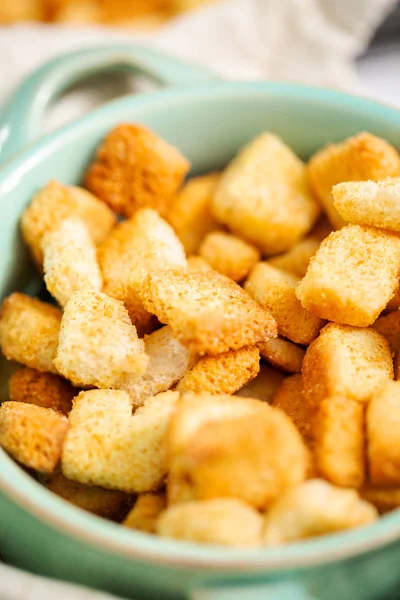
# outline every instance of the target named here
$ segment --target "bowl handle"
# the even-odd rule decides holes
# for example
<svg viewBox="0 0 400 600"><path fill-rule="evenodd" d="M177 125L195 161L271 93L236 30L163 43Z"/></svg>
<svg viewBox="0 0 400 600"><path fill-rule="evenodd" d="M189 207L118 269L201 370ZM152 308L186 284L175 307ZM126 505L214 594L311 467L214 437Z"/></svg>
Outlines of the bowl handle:
<svg viewBox="0 0 400 600"><path fill-rule="evenodd" d="M309 593L303 584L295 582L272 582L268 584L259 584L247 585L239 584L236 586L222 587L212 587L197 588L191 591L190 600L317 600L316 596Z"/></svg>
<svg viewBox="0 0 400 600"><path fill-rule="evenodd" d="M24 80L1 112L0 117L0 163L2 163L40 135L45 111L50 102L54 101L62 92L84 78L102 71L126 71L149 76L161 85L174 85L199 83L218 79L217 75L202 66L193 65L166 55L156 50L132 44L94 47L59 56L45 63Z"/></svg>

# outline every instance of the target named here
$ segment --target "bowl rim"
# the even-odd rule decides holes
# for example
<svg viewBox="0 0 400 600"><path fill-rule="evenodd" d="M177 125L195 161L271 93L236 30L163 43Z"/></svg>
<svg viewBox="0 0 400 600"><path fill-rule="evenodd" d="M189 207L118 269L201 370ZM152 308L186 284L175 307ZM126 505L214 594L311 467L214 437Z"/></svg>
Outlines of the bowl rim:
<svg viewBox="0 0 400 600"><path fill-rule="evenodd" d="M171 540L130 530L79 509L58 497L38 483L20 468L4 451L0 449L0 490L12 501L53 528L87 544L98 546L101 550L122 556L186 568L206 568L213 571L251 572L284 570L289 568L312 567L366 553L394 541L400 537L400 510L384 516L369 526L280 547L249 550L238 550ZM260 94L270 98L291 94L317 104L339 104L355 110L363 110L367 115L379 112L400 128L400 109L365 97L321 87L275 81L271 82L216 82L186 87L176 87L134 96L129 96L112 101L75 121L45 136L16 155L0 169L0 200L36 162L45 157L78 131L93 127L106 113L114 114L127 105L148 108L149 112L158 109L168 112L168 103L180 102L186 98L203 96L208 98L226 94L237 97Z"/></svg>

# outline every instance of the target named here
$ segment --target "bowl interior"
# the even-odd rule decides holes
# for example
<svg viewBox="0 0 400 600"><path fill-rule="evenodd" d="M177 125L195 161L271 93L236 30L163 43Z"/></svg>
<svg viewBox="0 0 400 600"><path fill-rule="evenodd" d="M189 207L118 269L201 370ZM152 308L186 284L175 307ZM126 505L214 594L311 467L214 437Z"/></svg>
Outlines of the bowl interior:
<svg viewBox="0 0 400 600"><path fill-rule="evenodd" d="M400 111L365 99L323 89L287 84L248 83L236 84L219 83L182 90L174 89L115 101L49 136L22 153L0 171L0 299L16 289L34 290L38 283L19 235L19 220L21 212L36 192L52 178L68 184L80 184L86 166L94 153L96 146L109 129L121 122L136 121L147 125L181 150L192 162L193 174L218 169L225 165L241 146L262 131L269 130L281 136L288 145L304 159L318 148L364 130L380 135L400 148ZM134 553L138 548L161 558L167 554L183 560L209 561L213 557L225 565L232 564L247 556L254 566L267 561L275 566L289 560L323 559L326 552L338 552L346 541L348 553L367 548L367 540L374 538L374 545L400 533L400 515L392 514L371 527L303 544L300 549L295 545L278 551L266 550L244 554L236 551L222 551L159 540L131 532L123 531L117 526L77 510L50 494L24 473L0 450L0 487L22 504L29 497L29 509L61 527L79 526L75 533L79 536L83 530L99 541L111 540L114 549ZM6 399L6 383L9 366L3 361L0 365L0 400Z"/></svg>

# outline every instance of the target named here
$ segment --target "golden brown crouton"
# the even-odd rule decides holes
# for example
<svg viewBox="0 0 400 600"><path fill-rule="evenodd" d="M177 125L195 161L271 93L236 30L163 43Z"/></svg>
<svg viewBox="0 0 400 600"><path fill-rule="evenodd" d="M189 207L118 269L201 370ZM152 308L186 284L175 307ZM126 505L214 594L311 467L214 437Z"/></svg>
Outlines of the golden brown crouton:
<svg viewBox="0 0 400 600"><path fill-rule="evenodd" d="M400 307L400 288L398 287L392 298L391 298L383 311L382 310L383 314L392 312L398 310Z"/></svg>
<svg viewBox="0 0 400 600"><path fill-rule="evenodd" d="M232 394L238 390L255 377L259 371L259 350L254 346L234 351L230 351L216 356L206 356L200 359L184 377L180 381L176 389L180 392L209 392L213 394L217 394L221 393Z"/></svg>
<svg viewBox="0 0 400 600"><path fill-rule="evenodd" d="M66 417L52 410L26 403L9 401L1 404L0 409L0 446L16 460L25 466L41 472L51 473L58 463L61 453L64 439L68 426L68 421Z"/></svg>
<svg viewBox="0 0 400 600"><path fill-rule="evenodd" d="M375 227L396 232L400 232L400 178L394 178L380 181L348 181L333 186L332 193L334 206L343 219L347 222ZM400 167L398 173L400 176Z"/></svg>
<svg viewBox="0 0 400 600"><path fill-rule="evenodd" d="M223 232L212 232L205 237L199 249L199 254L210 264L212 268L237 282L242 281L254 266L260 259L260 252L256 248L235 235Z"/></svg>
<svg viewBox="0 0 400 600"><path fill-rule="evenodd" d="M311 441L311 431L313 412L313 408L307 400L303 393L303 386L302 377L299 373L284 379L279 387L273 400L273 406L277 407L284 411L292 420L308 445Z"/></svg>
<svg viewBox="0 0 400 600"><path fill-rule="evenodd" d="M49 304L21 293L13 293L5 299L0 308L0 344L1 350L7 359L16 361L40 371L57 372L53 362L56 352L61 319L61 310Z"/></svg>
<svg viewBox="0 0 400 600"><path fill-rule="evenodd" d="M63 308L74 291L85 290L101 291L102 279L96 256L96 250L85 222L75 216L64 220L56 227L43 236L42 247L44 255L43 266L45 283L48 290Z"/></svg>
<svg viewBox="0 0 400 600"><path fill-rule="evenodd" d="M60 373L75 385L105 387L119 387L128 377L132 381L135 376L139 378L147 370L148 358L144 350L144 342L138 338L137 333L122 302L110 297L102 292L74 292L66 306L62 318L58 347L54 364Z"/></svg>
<svg viewBox="0 0 400 600"><path fill-rule="evenodd" d="M62 468L65 476L84 484L96 485L110 489L116 489L130 493L137 493L155 490L159 487L166 473L165 462L165 432L179 395L178 393L169 391L147 399L132 415L132 402L126 392L113 390L91 390L78 394L69 417L69 430L65 440L62 456Z"/></svg>
<svg viewBox="0 0 400 600"><path fill-rule="evenodd" d="M376 520L378 515L374 507L360 498L354 490L338 488L325 481L318 479L314 479L305 482L287 492L274 504L266 515L264 527L264 544L269 545L277 545L357 527L371 523Z"/></svg>
<svg viewBox="0 0 400 600"><path fill-rule="evenodd" d="M192 178L185 184L180 192L171 203L168 211L167 218L173 227L184 247L188 255L196 253L204 237L210 232L219 228L219 225L211 213L211 201L220 178L220 173L212 173L207 175Z"/></svg>
<svg viewBox="0 0 400 600"><path fill-rule="evenodd" d="M98 516L102 517L115 521L121 521L124 517L132 504L133 498L125 493L115 490L109 490L95 486L88 486L66 478L62 473L61 469L57 468L53 474L49 477L44 478L41 482L45 487L65 500L84 510L88 511Z"/></svg>
<svg viewBox="0 0 400 600"><path fill-rule="evenodd" d="M160 493L143 493L138 496L134 506L124 520L122 524L126 527L139 530L148 533L156 533L156 523L160 514L166 507L166 500L164 495Z"/></svg>
<svg viewBox="0 0 400 600"><path fill-rule="evenodd" d="M324 399L318 407L313 423L314 453L316 468L320 475L334 484L345 487L358 488L364 484L364 465L365 461L364 450L364 407L359 403L350 399L338 396Z"/></svg>
<svg viewBox="0 0 400 600"><path fill-rule="evenodd" d="M386 315L380 316L375 322L372 327L379 333L385 337L389 343L392 350L397 352L400 351L400 311L396 310Z"/></svg>
<svg viewBox="0 0 400 600"><path fill-rule="evenodd" d="M329 145L312 156L307 166L307 175L311 188L322 204L334 228L341 228L345 222L334 207L331 192L332 186L342 182L381 179L400 175L400 157L394 147L384 140L365 131L347 139L343 143Z"/></svg>
<svg viewBox="0 0 400 600"><path fill-rule="evenodd" d="M375 506L380 513L385 513L400 507L400 487L383 487L367 485L359 491L362 498Z"/></svg>
<svg viewBox="0 0 400 600"><path fill-rule="evenodd" d="M291 341L302 344L309 344L317 335L324 321L305 310L296 296L295 290L299 280L292 275L274 267L265 262L259 262L252 270L244 286L249 295L264 308L270 311L277 322L279 335L289 338Z"/></svg>
<svg viewBox="0 0 400 600"><path fill-rule="evenodd" d="M42 240L45 233L55 228L65 219L72 216L76 216L82 219L85 223L95 244L102 242L115 224L116 218L114 214L104 203L87 191L78 187L66 186L56 181L52 181L35 195L30 205L25 210L22 216L21 222L22 236L30 249L36 264L41 271L43 261Z"/></svg>
<svg viewBox="0 0 400 600"><path fill-rule="evenodd" d="M239 396L246 397L260 400L264 402L271 403L281 383L284 378L283 374L262 364L261 363L259 372L256 377L239 390L234 395Z"/></svg>
<svg viewBox="0 0 400 600"><path fill-rule="evenodd" d="M367 409L367 449L371 484L382 485L400 485L400 381L387 381L372 399Z"/></svg>
<svg viewBox="0 0 400 600"><path fill-rule="evenodd" d="M223 174L213 199L212 208L214 216L235 233L252 242L267 255L286 251L312 228L321 210L310 194L305 177L305 166L295 154L277 136L265 132L250 142L227 167Z"/></svg>
<svg viewBox="0 0 400 600"><path fill-rule="evenodd" d="M269 259L268 263L273 266L289 273L299 278L303 278L305 276L310 260L316 253L321 242L310 235L293 245L287 252L271 258Z"/></svg>
<svg viewBox="0 0 400 600"><path fill-rule="evenodd" d="M178 381L183 377L189 365L189 353L186 347L179 343L169 327L163 327L144 338L145 346L145 352L149 358L149 362L145 373L138 380L135 376L131 382L128 377L120 387L130 395L134 407L141 406L146 398L168 390Z"/></svg>
<svg viewBox="0 0 400 600"><path fill-rule="evenodd" d="M305 355L305 350L299 347L287 340L280 338L272 338L269 340L258 344L261 357L275 367L285 372L293 373L297 373L301 372L302 363Z"/></svg>
<svg viewBox="0 0 400 600"><path fill-rule="evenodd" d="M262 518L257 511L238 499L223 498L197 502L191 502L168 507L160 516L156 526L157 532L160 536L177 539L216 545L239 547L255 547L260 545L261 540Z"/></svg>
<svg viewBox="0 0 400 600"><path fill-rule="evenodd" d="M355 225L348 225L339 231L331 233L322 243L316 255L312 258L306 274L297 290L297 295L304 307L315 315L334 322L362 327L370 326L385 307L397 289L400 273L400 238L393 234L372 228Z"/></svg>
<svg viewBox="0 0 400 600"><path fill-rule="evenodd" d="M110 131L97 150L96 159L89 167L85 179L85 186L105 202L119 214L130 217L139 209L145 207L155 208L160 214L166 214L172 200L179 188L190 166L185 157L176 149L147 128L138 124L120 124Z"/></svg>
<svg viewBox="0 0 400 600"><path fill-rule="evenodd" d="M187 272L192 273L204 271L208 271L212 270L212 268L202 257L195 255L193 255L188 257L187 262Z"/></svg>
<svg viewBox="0 0 400 600"><path fill-rule="evenodd" d="M152 273L147 277L141 291L141 298L146 309L157 316L160 321L169 325L178 339L192 350L200 355L208 354L213 355L253 345L276 335L276 324L270 313L254 302L244 290L233 281L214 271L184 274L174 271L167 271L160 273Z"/></svg>
<svg viewBox="0 0 400 600"><path fill-rule="evenodd" d="M302 481L306 476L310 458L306 447L298 431L285 413L264 403L260 403L260 407L250 415L234 416L229 419L207 422L195 432L182 450L170 460L170 473L176 481L180 479L191 487L192 499L201 500L216 498L236 497L259 509L264 509L288 488Z"/></svg>
<svg viewBox="0 0 400 600"><path fill-rule="evenodd" d="M52 409L67 415L72 407L72 399L78 394L78 390L74 388L64 379L57 375L49 373L42 373L29 367L20 369L11 375L9 382L9 397L11 401L18 402L23 402Z"/></svg>
<svg viewBox="0 0 400 600"><path fill-rule="evenodd" d="M362 329L328 323L321 331L319 337L308 347L303 363L303 378L304 392L308 399L314 406L318 406L323 399L333 396L339 396L355 400L364 403L369 401L373 395L387 379L393 379L393 366L389 345L385 338L372 329Z"/></svg>
<svg viewBox="0 0 400 600"><path fill-rule="evenodd" d="M111 233L99 248L98 253L98 258L104 281L103 291L113 297L124 302L132 322L136 327L144 327L152 318L144 308L139 296L140 290L144 279L149 272L171 269L186 269L186 259L182 245L170 225L160 217L156 211L151 209L142 209L137 212L132 219L120 223Z"/></svg>

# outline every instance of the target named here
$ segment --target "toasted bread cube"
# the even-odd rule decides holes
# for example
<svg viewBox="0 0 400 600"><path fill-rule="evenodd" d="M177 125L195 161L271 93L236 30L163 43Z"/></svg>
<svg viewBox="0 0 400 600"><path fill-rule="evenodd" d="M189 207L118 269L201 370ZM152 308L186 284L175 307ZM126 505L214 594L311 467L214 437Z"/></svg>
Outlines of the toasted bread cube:
<svg viewBox="0 0 400 600"><path fill-rule="evenodd" d="M60 225L63 220L75 215L84 221L89 230L92 239L96 245L103 241L115 224L116 218L113 212L102 202L86 190L73 186L66 186L56 181L52 181L36 194L30 204L25 210L22 216L21 225L23 239L29 247L37 266L41 270L43 261L42 240L45 234Z"/></svg>
<svg viewBox="0 0 400 600"><path fill-rule="evenodd" d="M138 493L156 490L160 485L166 473L165 460L165 434L168 423L179 396L177 392L166 392L150 398L132 415L132 402L126 392L113 390L91 390L78 394L69 417L69 430L65 440L62 456L62 469L65 476L84 484L95 485L110 489L115 489L129 493Z"/></svg>
<svg viewBox="0 0 400 600"><path fill-rule="evenodd" d="M361 329L331 323L325 326L321 331L319 336L308 348L304 359L302 368L304 392L309 401L316 407L323 399L334 396L344 397L364 403L368 402L385 381L393 378L393 366L389 345L385 338L372 329Z"/></svg>
<svg viewBox="0 0 400 600"><path fill-rule="evenodd" d="M213 269L210 264L205 260L201 257L196 255L188 256L187 263L187 269L188 273L192 273L204 271L209 271Z"/></svg>
<svg viewBox="0 0 400 600"><path fill-rule="evenodd" d="M400 178L393 178L379 181L351 181L343 182L333 186L332 190L332 194L334 206L344 220L350 223L375 227L399 233L400 231Z"/></svg>
<svg viewBox="0 0 400 600"><path fill-rule="evenodd" d="M214 271L183 274L175 271L148 274L141 291L141 297L145 308L156 316L161 322L169 325L179 341L189 346L189 349L201 355L208 354L213 355L254 345L276 335L276 324L271 314L253 301L245 291L233 281Z"/></svg>
<svg viewBox="0 0 400 600"><path fill-rule="evenodd" d="M43 373L27 367L18 370L12 374L9 380L9 397L12 402L23 402L46 408L50 408L66 415L68 414L72 407L72 399L77 395L78 391L69 384L66 380L59 376L51 373Z"/></svg>
<svg viewBox="0 0 400 600"><path fill-rule="evenodd" d="M284 378L283 374L262 364L260 366L260 370L257 376L236 392L236 396L246 397L260 400L271 404L274 397L280 385Z"/></svg>
<svg viewBox="0 0 400 600"><path fill-rule="evenodd" d="M313 423L314 455L317 470L321 476L336 485L345 487L358 488L363 485L365 476L364 467L365 460L364 451L365 440L364 435L364 407L359 403L350 399L338 396L324 399L318 407Z"/></svg>
<svg viewBox="0 0 400 600"><path fill-rule="evenodd" d="M297 290L297 295L305 309L317 316L338 323L362 327L371 326L397 290L400 273L400 238L392 234L372 228L349 225L339 231L331 233L321 245L316 255L311 261L306 274Z"/></svg>
<svg viewBox="0 0 400 600"><path fill-rule="evenodd" d="M60 373L75 385L106 387L118 387L128 378L140 377L147 370L148 358L144 350L144 342L138 338L137 333L122 302L108 296L101 292L87 292L74 292L66 306L62 318L58 347L54 363Z"/></svg>
<svg viewBox="0 0 400 600"><path fill-rule="evenodd" d="M71 296L75 291L86 290L100 291L102 286L102 278L96 256L96 249L90 237L89 231L85 223L77 217L71 217L61 222L59 226L48 232L43 236L42 245L44 256L43 266L45 283L48 290L63 308Z"/></svg>
<svg viewBox="0 0 400 600"><path fill-rule="evenodd" d="M259 360L259 352L257 347L253 346L234 351L230 351L216 356L206 356L200 359L187 373L179 382L176 389L180 392L209 392L213 394L219 394L221 393L232 394L241 388L247 383L256 377L260 369Z"/></svg>
<svg viewBox="0 0 400 600"><path fill-rule="evenodd" d="M132 219L121 223L115 228L99 248L98 257L104 281L103 291L109 295L124 302L132 322L136 326L141 328L150 322L151 316L144 308L139 294L143 281L148 273L154 271L163 271L168 269L185 270L187 265L183 247L170 225L160 217L156 211L151 209L142 209L137 212Z"/></svg>
<svg viewBox="0 0 400 600"><path fill-rule="evenodd" d="M157 520L162 511L166 508L166 500L164 495L160 493L141 493L138 497L134 506L124 520L122 524L126 527L139 530L148 533L156 533L156 526Z"/></svg>
<svg viewBox="0 0 400 600"><path fill-rule="evenodd" d="M301 374L295 374L284 379L279 387L273 400L273 406L281 409L289 416L300 432L307 444L311 443L311 431L313 412L313 408L303 394L303 383Z"/></svg>
<svg viewBox="0 0 400 600"><path fill-rule="evenodd" d="M181 344L176 338L169 327L162 327L162 328L145 337L144 340L146 353L149 358L149 362L145 373L138 380L135 376L131 382L129 378L120 387L130 395L134 407L141 406L146 398L168 390L178 381L183 377L188 368L190 359L189 353L186 347Z"/></svg>
<svg viewBox="0 0 400 600"><path fill-rule="evenodd" d="M318 239L308 236L295 244L287 252L271 258L269 259L268 263L274 267L280 269L289 273L296 277L301 278L305 276L310 260L316 253L321 243Z"/></svg>
<svg viewBox="0 0 400 600"><path fill-rule="evenodd" d="M365 131L347 139L343 143L329 145L312 156L307 166L307 175L311 188L323 206L333 226L338 229L345 224L345 220L341 217L334 206L331 191L333 186L342 182L376 180L400 176L400 157L394 147L384 140Z"/></svg>
<svg viewBox="0 0 400 600"><path fill-rule="evenodd" d="M322 214L322 215L314 227L311 231L308 237L303 239L309 239L311 238L317 240L321 243L333 230L332 225L329 220L326 214Z"/></svg>
<svg viewBox="0 0 400 600"><path fill-rule="evenodd" d="M195 502L191 502L168 507L160 516L157 522L156 529L160 536L194 542L217 545L237 547L256 547L260 545L261 540L262 518L257 511L240 500L231 498L224 498Z"/></svg>
<svg viewBox="0 0 400 600"><path fill-rule="evenodd" d="M299 281L296 277L272 266L265 262L259 262L252 270L246 282L244 287L250 296L264 308L270 311L277 322L279 335L286 337L295 343L308 344L316 337L323 323L322 320L305 310L296 296L296 287Z"/></svg>
<svg viewBox="0 0 400 600"><path fill-rule="evenodd" d="M398 287L392 298L391 298L383 311L382 310L383 314L389 313L398 310L400 307L400 288Z"/></svg>
<svg viewBox="0 0 400 600"><path fill-rule="evenodd" d="M305 353L304 349L299 347L287 340L280 338L272 338L269 340L258 344L259 351L262 358L278 369L290 373L300 373Z"/></svg>
<svg viewBox="0 0 400 600"><path fill-rule="evenodd" d="M306 181L304 164L281 139L270 133L263 133L243 148L223 173L212 202L213 215L235 233L253 243L264 253L268 255L286 251L312 228L321 210L310 194Z"/></svg>
<svg viewBox="0 0 400 600"><path fill-rule="evenodd" d="M133 497L117 490L109 490L95 486L88 486L66 478L62 473L61 469L58 467L50 477L44 478L41 482L45 487L65 500L82 509L90 512L96 515L110 520L119 522L124 518L127 512L132 505Z"/></svg>
<svg viewBox="0 0 400 600"><path fill-rule="evenodd" d="M21 293L13 293L5 299L0 308L0 343L1 351L7 359L16 361L37 370L58 373L53 363L56 352L61 320L61 310L49 304Z"/></svg>
<svg viewBox="0 0 400 600"><path fill-rule="evenodd" d="M391 487L366 485L359 492L362 498L376 507L379 512L383 514L400 507L400 487Z"/></svg>
<svg viewBox="0 0 400 600"><path fill-rule="evenodd" d="M50 473L54 470L60 458L64 440L68 427L68 421L66 417L52 410L26 403L9 401L1 403L0 410L0 446L17 461L25 466L38 471Z"/></svg>
<svg viewBox="0 0 400 600"><path fill-rule="evenodd" d="M371 484L382 485L400 485L400 381L388 381L376 393L367 408L367 449Z"/></svg>
<svg viewBox="0 0 400 600"><path fill-rule="evenodd" d="M221 227L211 213L211 202L221 176L218 172L206 175L192 178L184 185L179 193L172 202L168 211L167 218L181 241L187 254L190 255L197 252L203 239L208 233Z"/></svg>
<svg viewBox="0 0 400 600"><path fill-rule="evenodd" d="M254 247L237 236L223 232L210 232L204 239L199 249L199 254L210 264L212 268L237 282L242 281L254 266L260 259L260 252Z"/></svg>
<svg viewBox="0 0 400 600"><path fill-rule="evenodd" d="M361 499L354 490L340 488L320 479L314 479L302 483L288 491L272 506L266 516L264 526L264 544L269 545L278 545L366 525L376 520L378 515L376 509L369 503Z"/></svg>
<svg viewBox="0 0 400 600"><path fill-rule="evenodd" d="M138 209L145 207L155 208L160 214L166 214L173 199L190 167L189 162L178 150L144 126L132 123L118 125L107 135L97 150L96 159L89 167L85 177L85 186L119 214L130 218Z"/></svg>
<svg viewBox="0 0 400 600"><path fill-rule="evenodd" d="M396 310L388 314L380 316L375 322L372 327L380 334L386 338L389 343L392 350L397 352L400 351L400 311Z"/></svg>

